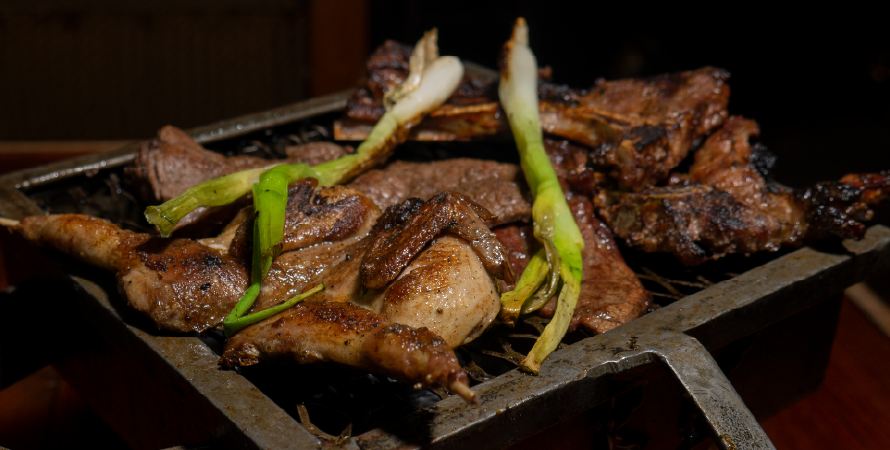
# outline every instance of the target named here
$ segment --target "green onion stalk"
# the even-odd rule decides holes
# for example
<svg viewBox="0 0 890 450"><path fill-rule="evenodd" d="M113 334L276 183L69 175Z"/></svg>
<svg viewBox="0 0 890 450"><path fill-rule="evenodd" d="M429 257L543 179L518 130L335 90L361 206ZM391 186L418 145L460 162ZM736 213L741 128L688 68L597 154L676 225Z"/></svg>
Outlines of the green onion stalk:
<svg viewBox="0 0 890 450"><path fill-rule="evenodd" d="M502 294L502 321L514 324L519 314L531 312L545 304L559 290L556 312L528 354L519 367L528 372L537 374L544 359L556 349L567 331L580 294L580 281L582 277L582 253L584 245L580 230L574 220L555 172L544 149L538 109L536 60L528 45L528 29L523 17L516 20L511 39L505 44L499 91L500 101L507 115L520 156L521 167L534 198L533 209L534 235L543 245L543 249L533 256L514 290Z"/></svg>
<svg viewBox="0 0 890 450"><path fill-rule="evenodd" d="M274 259L280 252L283 235L288 185L307 177L316 178L321 186L328 186L344 183L388 158L397 145L405 140L409 128L418 123L426 114L442 105L458 86L464 72L462 62L454 56L439 56L436 44L436 30L431 30L418 42L411 60L410 82L400 87L398 95L390 96L388 102L391 106L374 127L366 140L359 145L355 152L338 159L311 167L305 164L286 164L237 172L196 185L177 197L161 205L148 207L144 213L148 222L156 226L162 236L168 237L182 218L197 208L227 205L252 192L255 212L253 266L250 286L223 325L227 335L265 318L268 310L242 317L251 307L259 294L261 285ZM323 289L323 284L294 298L302 298ZM299 300L292 299L274 308L296 304Z"/></svg>

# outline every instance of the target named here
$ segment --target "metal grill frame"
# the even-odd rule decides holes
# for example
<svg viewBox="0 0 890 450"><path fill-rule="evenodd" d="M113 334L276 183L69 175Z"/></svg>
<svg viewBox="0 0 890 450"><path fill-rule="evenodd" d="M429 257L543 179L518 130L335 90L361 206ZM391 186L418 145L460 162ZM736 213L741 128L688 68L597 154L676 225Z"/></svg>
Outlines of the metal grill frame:
<svg viewBox="0 0 890 450"><path fill-rule="evenodd" d="M349 448L377 449L425 446L432 448L493 448L517 441L590 408L616 395L613 381L617 375L657 363L677 379L709 425L715 441L720 448L773 448L768 438L709 353L839 293L845 288L890 267L890 228L873 226L862 241L843 241L843 250L827 252L805 247L735 277L716 284L607 333L585 339L556 351L545 361L538 376L530 376L515 370L475 386L481 404L473 407L454 395L429 408L397 420L393 426L364 433L338 445ZM198 337L165 335L133 325L112 305L109 295L119 295L111 288L72 274L70 280L81 295L80 308L91 326L118 350L143 363L150 376L167 379L172 388L168 394L200 413L210 436L225 437L228 444L257 448L319 448L330 444L313 435L236 371L220 371L215 353ZM17 218L44 212L24 194L29 189L101 169L130 164L139 148L139 141L112 152L82 157L0 176L0 217ZM343 109L352 91L346 91L188 131L200 143L213 142Z"/></svg>

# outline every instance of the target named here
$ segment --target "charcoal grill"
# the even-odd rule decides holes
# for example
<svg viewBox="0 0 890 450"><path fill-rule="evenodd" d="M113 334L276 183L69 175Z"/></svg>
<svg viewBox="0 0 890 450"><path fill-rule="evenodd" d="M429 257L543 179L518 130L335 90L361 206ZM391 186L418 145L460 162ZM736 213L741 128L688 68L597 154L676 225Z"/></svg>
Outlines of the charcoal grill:
<svg viewBox="0 0 890 450"><path fill-rule="evenodd" d="M693 272L676 269L677 263L651 255L629 257L649 289L666 305L637 320L599 336L573 336L544 363L539 376L529 376L502 364L525 337L499 331L488 339L501 345L460 352L473 378L480 403L477 407L443 393L417 392L386 380L337 368L292 367L222 371L217 364L220 347L218 336L177 336L161 333L123 305L110 276L55 255L75 296L73 307L99 339L91 343L100 349L80 354L75 365L62 365L65 377L86 394L103 417L134 446L178 444L163 440L164 432L176 432L180 439L251 448L319 448L325 446L368 449L417 447L444 448L496 448L516 442L640 388L660 376L676 381L686 406L705 429L687 430L678 445L689 448L707 435L722 449L772 448L772 444L715 359L741 342L744 354L760 334L812 333L811 347L789 340L782 361L791 353L810 355L791 372L802 374L795 380L740 380L745 392L753 396L756 415L765 416L815 388L821 379L836 319L839 294L844 288L890 266L890 228L873 225L864 239L818 249L808 247L773 255L734 259L739 273L728 273L719 262ZM112 152L73 159L0 177L0 216L15 218L42 213L57 186L85 186L133 161L139 142ZM194 139L210 147L341 112L352 92L344 92L191 130ZM362 426L329 428L311 425L319 417L375 389L399 399L397 406L380 405L362 417L373 417ZM336 390L353 385L354 393L293 395L281 384L313 385L312 377L342 378ZM123 398L158 401L167 406L161 416L145 417L134 404L124 416L113 406ZM753 373L767 363L755 358ZM664 276L665 271L683 272L681 276ZM820 317L817 329L807 317ZM332 397L337 406L324 406ZM375 403L374 395L361 401Z"/></svg>

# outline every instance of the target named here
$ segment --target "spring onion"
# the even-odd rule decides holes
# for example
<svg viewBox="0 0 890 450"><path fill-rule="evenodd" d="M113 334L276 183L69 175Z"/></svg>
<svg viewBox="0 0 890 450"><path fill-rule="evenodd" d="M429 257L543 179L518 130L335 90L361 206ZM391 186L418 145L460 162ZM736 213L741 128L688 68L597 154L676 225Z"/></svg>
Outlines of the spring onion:
<svg viewBox="0 0 890 450"><path fill-rule="evenodd" d="M350 155L312 167L304 164L280 165L269 168L252 169L228 175L196 185L177 197L159 206L151 206L144 211L148 222L156 226L163 236L169 236L180 220L198 207L220 206L231 203L252 191L255 208L252 283L232 312L224 321L224 329L228 335L294 305L305 297L323 289L323 284L276 307L242 317L255 301L273 260L280 252L283 235L288 186L301 178L313 177L323 186L341 184L388 158L397 145L405 140L409 128L418 123L426 114L442 105L457 87L463 76L463 66L458 58L450 56L438 57L436 29L426 33L418 43L411 58L411 73L408 80L394 94L387 97L388 110L375 126L365 141Z"/></svg>
<svg viewBox="0 0 890 450"><path fill-rule="evenodd" d="M555 172L544 150L538 108L536 59L528 45L528 29L523 17L516 20L511 38L504 46L504 64L501 70L499 97L508 118L520 155L520 163L534 198L532 213L534 224L534 235L544 246L544 257L537 256L538 261L528 266L532 272L527 276L523 273L515 290L502 294L502 304L515 312L516 304L522 303L521 312L530 312L536 306L541 307L553 294L552 289L558 279L561 283L555 315L520 366L523 370L537 374L544 359L557 348L567 330L580 294L580 281L582 277L582 261L583 239L566 201ZM543 295L532 296L531 292L542 292ZM540 276L545 267L549 274ZM544 278L549 278L552 282L544 283Z"/></svg>
<svg viewBox="0 0 890 450"><path fill-rule="evenodd" d="M260 291L260 283L255 283L250 286L247 292L238 303L231 313L223 322L225 337L230 337L242 329L292 307L301 301L310 296L323 290L325 287L323 283L317 285L311 289L288 300L276 306L245 316L244 315L254 303Z"/></svg>

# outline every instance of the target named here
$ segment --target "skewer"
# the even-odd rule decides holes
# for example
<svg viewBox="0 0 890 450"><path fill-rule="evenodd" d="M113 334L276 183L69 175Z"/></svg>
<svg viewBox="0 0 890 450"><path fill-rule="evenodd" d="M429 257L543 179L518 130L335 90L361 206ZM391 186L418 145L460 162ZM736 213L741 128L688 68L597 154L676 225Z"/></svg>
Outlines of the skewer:
<svg viewBox="0 0 890 450"><path fill-rule="evenodd" d="M469 403L476 405L478 405L478 399L476 394L466 385L460 382L454 381L449 384L448 389L465 399Z"/></svg>

